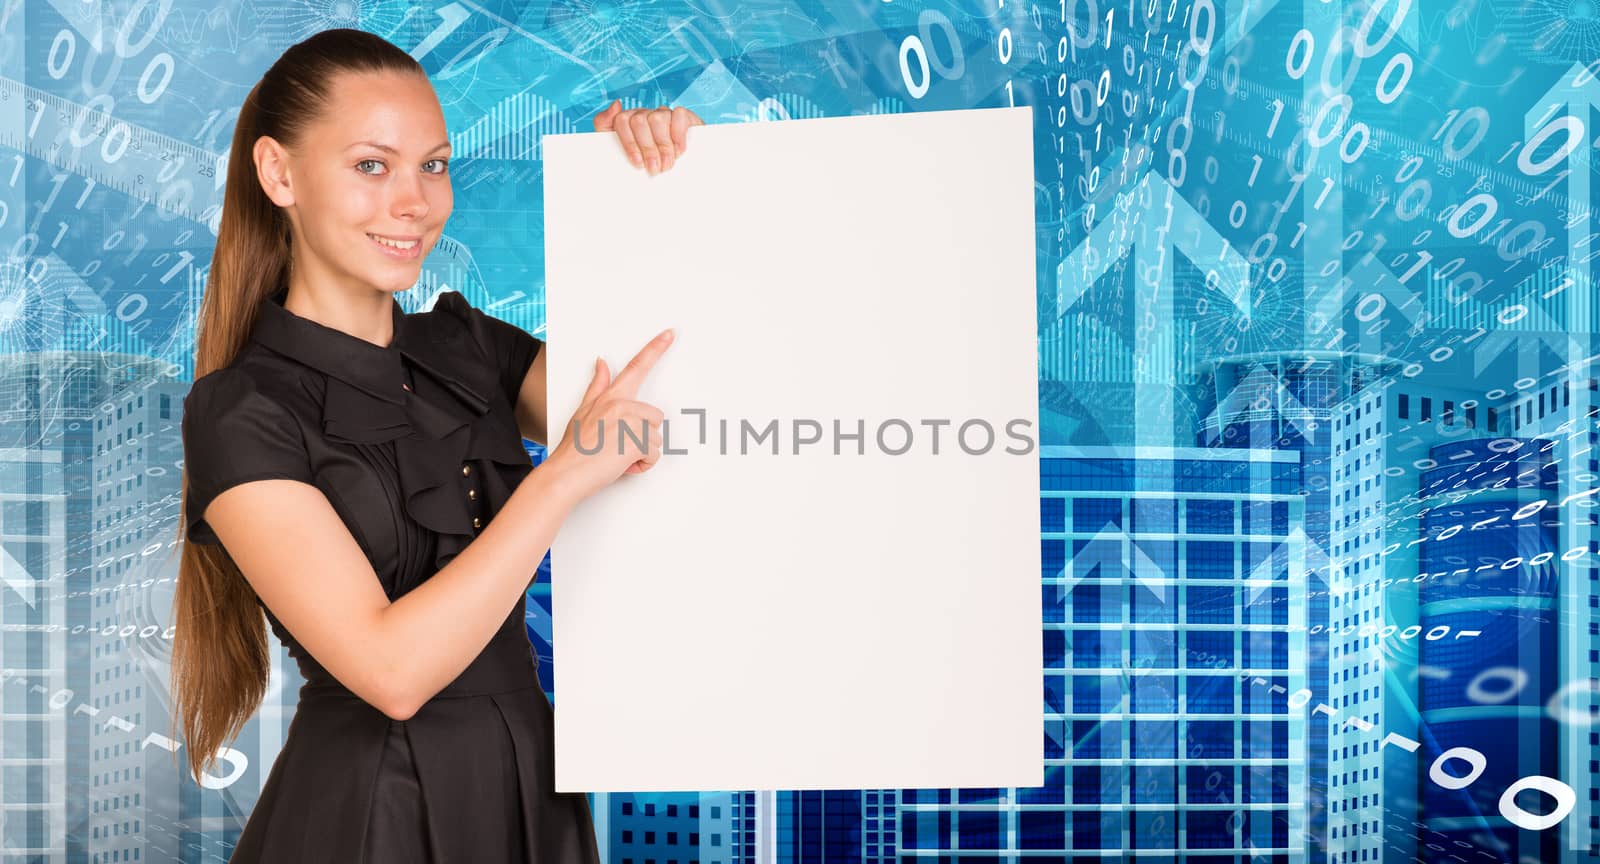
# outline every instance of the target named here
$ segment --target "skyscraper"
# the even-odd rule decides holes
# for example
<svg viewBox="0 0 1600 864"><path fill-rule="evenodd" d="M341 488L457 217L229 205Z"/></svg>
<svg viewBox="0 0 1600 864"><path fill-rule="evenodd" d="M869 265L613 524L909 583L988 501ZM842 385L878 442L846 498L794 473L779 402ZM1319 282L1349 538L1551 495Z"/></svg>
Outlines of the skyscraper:
<svg viewBox="0 0 1600 864"><path fill-rule="evenodd" d="M1335 408L1330 536L1330 706L1347 719L1330 728L1329 847L1333 862L1447 860L1459 839L1479 854L1499 855L1509 862L1549 852L1537 835L1516 838L1495 810L1498 796L1518 775L1554 772L1554 739L1518 720L1553 684L1554 619L1532 625L1504 612L1549 605L1554 581L1514 550L1548 545L1536 522L1531 535L1509 519L1525 501L1549 492L1537 463L1526 460L1535 443L1492 437L1504 431L1503 415L1466 392L1422 385L1398 376L1351 393ZM1482 672L1509 656L1521 656L1533 685L1502 705L1477 704L1469 698ZM1488 755L1496 770L1482 774L1468 793L1450 787L1470 766L1452 763L1442 785L1431 772L1440 754L1460 745ZM1532 464L1533 480L1525 489L1517 486ZM1508 449L1524 455L1499 459Z"/></svg>
<svg viewBox="0 0 1600 864"><path fill-rule="evenodd" d="M1333 410L1348 395L1400 367L1384 358L1328 351L1247 353L1212 360L1202 372L1197 396L1202 418L1197 437L1201 446L1292 450L1299 454L1304 505L1303 533L1306 552L1307 658L1311 704L1326 704L1330 677L1328 554L1331 546L1329 531L1333 453ZM1327 862L1329 751L1329 720L1314 714L1308 725L1307 852L1309 861Z"/></svg>
<svg viewBox="0 0 1600 864"><path fill-rule="evenodd" d="M1304 547L1290 529L1303 517L1298 457L1293 451L1186 448L1046 448L1041 450L1046 729L1046 785L997 800L978 790L904 790L901 820L902 851L950 849L958 836L962 849L1004 849L1011 829L1021 852L1046 852L1204 862L1241 861L1263 854L1282 861L1304 861L1305 718L1287 708L1281 694L1305 688Z"/></svg>
<svg viewBox="0 0 1600 864"><path fill-rule="evenodd" d="M1600 380L1595 377L1594 358L1583 348L1587 315L1575 314L1571 320L1578 333L1573 357L1588 357L1542 377L1527 375L1489 392L1505 434L1540 441L1539 449L1553 474L1553 486L1547 489L1538 515L1555 523L1556 573L1556 674L1561 685L1545 707L1543 718L1557 720L1559 778L1575 790L1579 808L1560 824L1560 861L1588 861L1600 855L1600 818L1593 802L1600 799L1600 735L1591 719L1600 713L1600 630L1600 487Z"/></svg>

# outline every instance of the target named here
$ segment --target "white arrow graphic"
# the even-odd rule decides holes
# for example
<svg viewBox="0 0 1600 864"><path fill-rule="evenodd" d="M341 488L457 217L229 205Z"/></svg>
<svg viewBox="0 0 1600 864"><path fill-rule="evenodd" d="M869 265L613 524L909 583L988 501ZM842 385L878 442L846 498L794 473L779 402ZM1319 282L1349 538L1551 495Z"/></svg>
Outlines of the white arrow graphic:
<svg viewBox="0 0 1600 864"><path fill-rule="evenodd" d="M1057 310L1062 315L1131 250L1133 254L1135 309L1135 360L1144 370L1135 372L1135 443L1141 446L1170 446L1179 442L1173 421L1176 401L1172 251L1180 252L1206 274L1207 286L1230 300L1244 317L1250 317L1249 263L1160 175L1147 171L1134 188L1118 196L1112 211L1059 266Z"/></svg>
<svg viewBox="0 0 1600 864"><path fill-rule="evenodd" d="M1582 288L1569 288L1545 302L1565 303L1567 335L1563 359L1579 373L1569 384L1570 401L1566 422L1576 429L1587 429L1594 421L1589 416L1596 400L1584 382L1595 375L1591 359L1594 301L1588 248L1594 225L1590 194L1591 146L1588 131L1592 110L1600 105L1600 83L1582 66L1574 63L1554 87L1541 96L1525 115L1527 145L1518 157L1518 169L1524 174L1537 177L1556 169L1554 154L1564 151L1569 206L1575 213L1568 223L1566 270ZM1586 474L1588 460L1594 454L1569 453L1558 462L1559 483L1565 497L1592 485L1592 475ZM1563 626L1557 649L1559 667L1580 678L1593 668L1586 655L1588 640L1572 637ZM1590 548L1598 533L1579 509L1562 508L1564 548ZM1582 776L1585 730L1572 726L1561 729L1561 768L1571 776ZM1591 593L1581 567L1564 567L1560 579L1562 609L1581 609ZM1576 819L1562 830L1563 860L1577 860L1595 841L1595 831Z"/></svg>
<svg viewBox="0 0 1600 864"><path fill-rule="evenodd" d="M37 592L37 583L23 564L2 547L0 547L0 583L20 596L30 609L36 608Z"/></svg>

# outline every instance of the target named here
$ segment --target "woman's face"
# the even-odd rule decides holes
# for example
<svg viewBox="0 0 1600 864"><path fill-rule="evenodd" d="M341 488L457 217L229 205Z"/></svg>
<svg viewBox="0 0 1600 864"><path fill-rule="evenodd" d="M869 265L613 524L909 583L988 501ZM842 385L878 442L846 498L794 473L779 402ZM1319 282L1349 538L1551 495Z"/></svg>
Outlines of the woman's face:
<svg viewBox="0 0 1600 864"><path fill-rule="evenodd" d="M268 137L257 142L256 153L264 190L285 211L292 224L294 267L308 280L335 282L357 291L362 286L391 293L407 290L418 281L423 257L436 243L453 208L453 192L447 166L450 150L442 111L431 84L421 74L387 73L341 73L331 82L331 104L307 129L297 149L287 152Z"/></svg>

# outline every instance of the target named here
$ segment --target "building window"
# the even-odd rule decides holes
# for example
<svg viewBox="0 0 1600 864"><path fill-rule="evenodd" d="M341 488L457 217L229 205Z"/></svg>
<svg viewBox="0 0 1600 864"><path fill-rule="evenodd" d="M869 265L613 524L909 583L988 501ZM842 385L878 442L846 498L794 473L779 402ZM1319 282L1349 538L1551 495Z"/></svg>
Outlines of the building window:
<svg viewBox="0 0 1600 864"><path fill-rule="evenodd" d="M1409 419L1409 398L1407 394L1398 394L1397 409L1399 419Z"/></svg>

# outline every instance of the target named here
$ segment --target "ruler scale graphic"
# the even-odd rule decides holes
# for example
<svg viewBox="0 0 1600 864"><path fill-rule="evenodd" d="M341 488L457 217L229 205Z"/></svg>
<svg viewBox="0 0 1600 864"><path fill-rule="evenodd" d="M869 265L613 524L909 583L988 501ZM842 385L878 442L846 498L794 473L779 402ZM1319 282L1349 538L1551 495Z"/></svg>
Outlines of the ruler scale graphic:
<svg viewBox="0 0 1600 864"><path fill-rule="evenodd" d="M217 154L0 75L0 144L155 206L159 210L203 224L215 235L220 217L221 189L225 176L226 154Z"/></svg>

